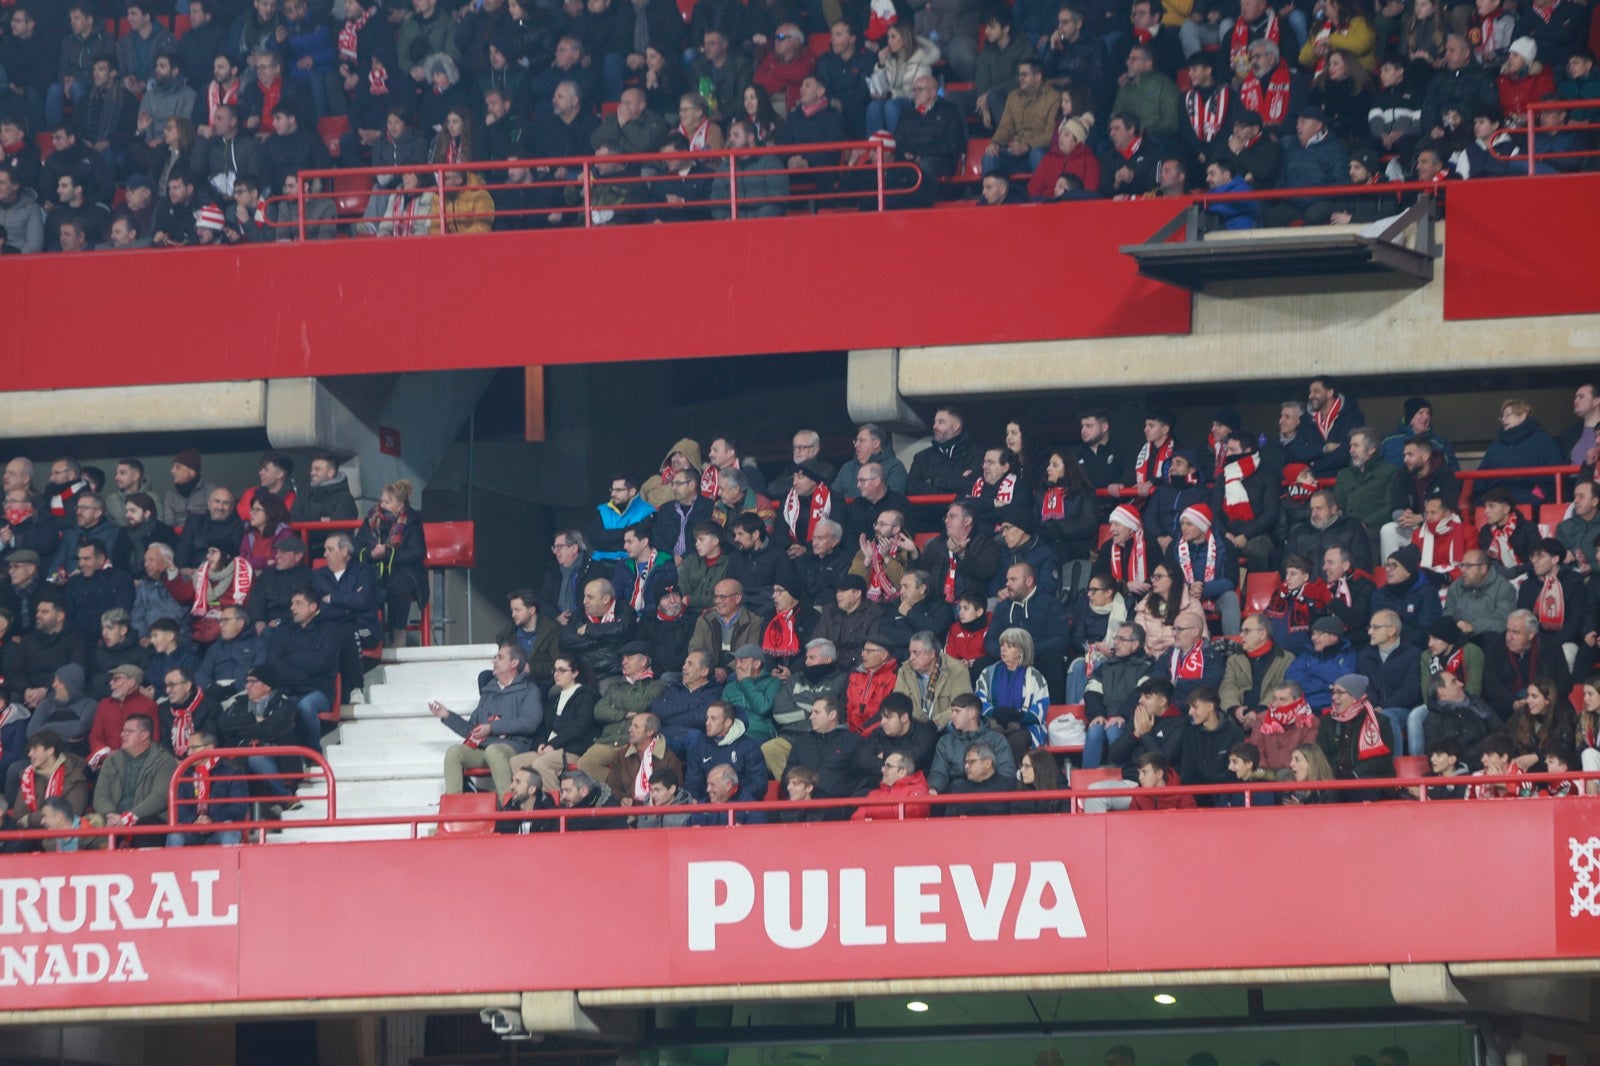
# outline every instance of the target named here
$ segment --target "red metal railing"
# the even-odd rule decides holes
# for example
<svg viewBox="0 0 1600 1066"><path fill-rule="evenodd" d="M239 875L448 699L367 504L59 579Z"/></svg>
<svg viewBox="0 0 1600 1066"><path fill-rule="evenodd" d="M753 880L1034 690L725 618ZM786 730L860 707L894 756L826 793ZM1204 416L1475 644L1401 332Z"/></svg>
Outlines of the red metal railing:
<svg viewBox="0 0 1600 1066"><path fill-rule="evenodd" d="M1456 477L1463 482L1462 506L1470 504L1472 482L1487 480L1509 480L1552 477L1555 481L1555 497L1551 503L1564 503L1563 479L1577 476L1581 469L1578 465L1516 468L1484 470L1458 471ZM923 494L906 497L911 504L933 506L950 504L959 498L953 494ZM1124 485L1117 494L1103 488L1093 490L1097 496L1103 498L1134 498L1139 496L1138 488ZM1323 488L1333 488L1337 480L1333 478L1320 478L1317 484Z"/></svg>
<svg viewBox="0 0 1600 1066"><path fill-rule="evenodd" d="M419 175L419 192L435 195L432 220L442 233L450 221L515 217L565 216L581 212L584 227L594 227L593 211L598 208L621 214L669 210L726 207L734 220L752 205L871 200L881 212L891 197L909 195L919 187L922 173L914 164L886 158L884 146L874 140L678 152L595 155L388 167L346 168L302 171L297 196L269 198L267 207L292 201L296 204L295 220L268 226L295 226L302 240L307 228L306 203L320 199L335 201L357 198L365 205L373 197L399 195L401 188L337 189L341 180ZM481 212L454 211L447 204L453 190L445 186L444 175L455 172L480 179L486 173L503 173L513 169L531 171L529 181L482 182L466 187L485 191L546 190L560 194L548 205ZM634 187L682 187L726 179L729 191L726 198L684 199L677 202L596 203L596 190ZM826 191L813 187L783 195L745 196L740 194L740 183L782 175L795 184L813 185L817 176L871 174L871 188ZM838 152L840 163L789 168L788 157ZM735 164L763 157L778 157L784 161L782 168L752 172ZM674 168L699 163L720 164L720 169L680 174ZM898 171L910 178L903 186L890 187L888 175ZM610 168L635 168L660 168L652 173L614 173ZM315 179L329 187L316 193L306 188ZM578 203L565 203L567 191L576 191ZM844 161L858 156L866 161L857 164ZM312 220L314 226L337 224ZM361 221L346 218L341 225Z"/></svg>
<svg viewBox="0 0 1600 1066"><path fill-rule="evenodd" d="M727 826L754 827L736 820L740 813L871 809L879 819L908 820L907 808L1056 802L1079 814L1086 800L1143 797L1243 795L1245 808L1252 808L1251 795L1268 793L1311 792L1405 793L1360 802L1429 802L1428 787L1469 787L1494 785L1542 787L1559 783L1583 783L1600 780L1600 773L1573 772L1288 781L1236 782L1208 785L1182 785L1147 788L1128 783L1112 787L1073 787L1050 791L1021 791L987 794L930 795L897 799L858 797L804 801L777 800L664 807L639 806L525 811L459 811L373 817L306 819L293 822L296 829L334 829L373 826L408 826L411 840L421 838L423 827L452 823L554 822L556 832L572 832L572 820L608 819L620 823L634 816L710 813L725 816ZM176 824L173 811L165 825L0 832L0 841L163 835L173 831L210 832L237 830L256 833L281 826L282 822L259 820L209 824L204 830ZM1542 792L1522 800L1600 798L1585 796L1554 797ZM308 754L307 749L248 749L254 753L273 752ZM1421 788L1421 795L1412 799L1409 790ZM333 778L329 772L329 796L333 795ZM1200 808L1207 811L1231 808Z"/></svg>
<svg viewBox="0 0 1600 1066"><path fill-rule="evenodd" d="M1600 149L1580 149L1539 153L1536 141L1538 134L1575 133L1600 131L1600 122L1569 122L1540 126L1536 123L1538 115L1551 111L1600 110L1600 100L1548 100L1530 102L1525 109L1523 127L1501 127L1496 134L1505 133L1526 141L1526 160L1528 176L1535 176L1538 163L1561 159L1579 159L1600 158ZM1516 155L1506 155L1496 150L1496 138L1491 138L1488 154L1497 161L1516 162L1522 157Z"/></svg>

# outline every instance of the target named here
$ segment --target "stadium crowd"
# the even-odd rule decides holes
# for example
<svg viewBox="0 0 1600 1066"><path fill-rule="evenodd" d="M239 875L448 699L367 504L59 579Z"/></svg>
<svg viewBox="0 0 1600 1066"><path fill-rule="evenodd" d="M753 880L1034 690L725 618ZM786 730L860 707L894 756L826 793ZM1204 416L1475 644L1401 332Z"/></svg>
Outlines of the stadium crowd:
<svg viewBox="0 0 1600 1066"><path fill-rule="evenodd" d="M988 447L972 437L958 408L940 407L928 442L903 465L880 426L861 425L844 464L827 462L816 431L794 433L791 461L769 479L732 437L674 442L648 477L616 476L586 524L556 533L540 580L509 593L509 618L474 709L429 708L461 738L444 761L447 792L484 777L509 807L684 807L639 816L644 826L723 821L695 804L766 799L860 798L854 818L892 817L906 798L1059 789L1069 768L1112 768L1106 787L1292 780L1307 785L1275 799L1304 805L1384 796L1316 787L1316 781L1394 777L1397 755L1427 756L1429 798L1584 792L1569 781L1537 788L1473 783L1469 774L1600 771L1600 598L1589 590L1600 533L1596 386L1582 383L1558 440L1520 399L1506 399L1465 514L1455 452L1424 397L1408 399L1400 425L1376 430L1334 380L1320 376L1261 434L1222 408L1199 447L1176 440L1171 411L1149 411L1137 453L1119 451L1105 410L1083 412L1077 443L1059 445L1019 420ZM361 688L361 649L403 640L412 605L426 597L418 520L404 482L388 486L355 535L321 534L323 566L313 569L288 519L354 518L357 510L333 456L317 456L302 491L289 456L263 456L258 484L239 496L205 482L194 451L179 453L160 501L135 460L120 462L108 486L72 459L57 459L40 494L27 459L7 465L0 620L8 704L0 734L12 824L40 825L44 799L65 798L83 816L93 775L96 815L162 822L173 761L203 745L319 744L322 711ZM1053 799L911 804L912 816L1058 810ZM1091 799L1092 810L1195 805L1192 795ZM1492 472L1577 467L1562 505L1552 476ZM851 817L842 807L783 810L782 819ZM289 802L286 785L267 781L268 800ZM1232 793L1201 798L1202 804L1242 804ZM548 823L505 820L507 833Z"/></svg>
<svg viewBox="0 0 1600 1066"><path fill-rule="evenodd" d="M378 503L361 516L336 456L315 455L302 488L294 481L295 459L275 451L262 456L257 484L237 493L204 478L204 456L187 448L170 462L170 487L158 493L139 459L121 459L110 476L69 456L54 461L41 488L30 460L16 457L5 466L0 552L7 574L0 591L0 780L5 780L6 828L47 828L46 801L65 800L73 817L153 825L167 821L167 785L181 758L215 747L301 745L320 750L323 715L363 690L364 651L406 643L410 611L428 601L421 516L410 504L411 484L402 480L384 486ZM208 792L206 777L231 775L203 760L189 797L203 802L180 809L183 822L236 820L243 809L243 783L220 781ZM296 536L290 522L360 522L357 529ZM247 759L251 773L278 774L280 762L266 755ZM293 791L284 780L260 783L276 807Z"/></svg>
<svg viewBox="0 0 1600 1066"><path fill-rule="evenodd" d="M793 149L738 162L745 215L784 214L792 196L868 190L873 174L837 169L869 158L814 146L876 138L903 167L889 172L896 206L927 206L980 150L981 203L1173 195L1205 187L1225 192L1524 174L1528 104L1600 99L1586 6L1576 0L1477 0L1477 5L1391 0L1372 11L1365 0L1118 0L1014 0L1008 7L963 0L379 0L179 0L82 0L68 5L19 0L0 26L0 221L7 253L271 241L299 236L298 175L312 169L515 161L524 166L432 176L381 174L369 184L357 232L386 236L574 225L691 218L727 217L730 179L722 160L603 163L603 156L771 146ZM1217 204L1216 226L1366 221L1395 212L1395 196L1356 195ZM1594 133L1562 127L1594 119L1600 108L1541 110L1536 154L1587 150ZM330 238L338 228L332 190L308 185L307 237ZM543 162L592 155L601 182L586 200L571 168ZM1583 167L1583 157L1538 162L1539 172Z"/></svg>

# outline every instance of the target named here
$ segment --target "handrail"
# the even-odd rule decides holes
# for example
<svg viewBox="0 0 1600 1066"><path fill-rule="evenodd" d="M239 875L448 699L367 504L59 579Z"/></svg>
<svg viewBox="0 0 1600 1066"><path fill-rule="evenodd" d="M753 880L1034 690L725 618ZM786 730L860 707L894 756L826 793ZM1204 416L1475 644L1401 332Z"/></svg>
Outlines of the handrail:
<svg viewBox="0 0 1600 1066"><path fill-rule="evenodd" d="M195 799L179 800L177 793L181 784L194 782L194 778L183 775L199 762L214 759L232 759L241 760L252 757L300 757L313 762L328 787L324 801L326 819L337 819L336 781L330 766L321 752L295 744L230 748L213 748L201 753L191 753L181 760L168 784L168 827L179 828L184 824L177 821L178 806L197 805L202 801ZM249 781L299 779L303 781L314 775L312 769L264 774L218 775L209 779L219 781Z"/></svg>
<svg viewBox="0 0 1600 1066"><path fill-rule="evenodd" d="M361 528L365 524L361 519L349 520L337 520L326 519L317 521L289 522L290 529L298 534L354 531Z"/></svg>
<svg viewBox="0 0 1600 1066"><path fill-rule="evenodd" d="M1525 108L1524 129L1502 126L1495 131L1512 135L1526 134L1527 176L1535 176L1537 164L1540 160L1590 158L1600 157L1600 150L1586 149L1538 154L1536 140L1539 133L1582 132L1600 130L1600 123L1582 122L1570 122L1538 127L1535 116L1543 112L1600 109L1600 100L1555 100L1529 101ZM1515 161L1516 155L1501 155L1495 148L1496 138L1491 138L1487 154L1499 161Z"/></svg>
<svg viewBox="0 0 1600 1066"><path fill-rule="evenodd" d="M1562 482L1564 478L1577 476L1582 470L1581 465L1503 468L1485 470L1456 471L1456 479L1469 483L1482 480L1513 480L1527 478L1553 477L1555 481L1555 498L1551 503L1563 503ZM949 493L909 495L906 499L913 505L947 505L962 497ZM1133 498L1139 495L1137 486L1125 485L1116 494L1105 488L1096 488L1093 493L1100 498ZM1333 488L1336 483L1336 478L1319 478L1317 484L1322 488ZM1463 501L1470 501L1470 489L1463 487Z"/></svg>
<svg viewBox="0 0 1600 1066"><path fill-rule="evenodd" d="M618 806L597 808L490 811L458 811L347 818L302 819L294 822L296 829L331 829L376 826L409 826L415 840L421 827L443 823L556 822L556 832L570 832L569 820L604 819L619 821L643 815L698 813L725 814L730 827L754 828L736 820L740 813L871 809L884 812L895 811L896 820L907 820L906 807L1056 802L1071 803L1071 813L1082 813L1082 801L1094 799L1245 794L1245 809L1255 809L1249 798L1254 793L1313 792L1394 792L1422 788L1421 801L1428 801L1426 789L1439 786L1536 785L1600 781L1600 772L1570 771L1487 775L1351 778L1310 781L1259 781L1146 788L1128 782L1119 787L1073 787L1049 791L1014 791L1002 793L928 795L894 799L865 796L795 801L784 800L699 803L685 807ZM156 825L0 832L0 841L165 834L173 829L172 825ZM280 828L282 822L254 820L211 824L207 832ZM1555 799L1598 798L1583 794L1559 798L1542 793L1520 799ZM1368 802L1413 802L1408 798L1389 796ZM1199 808L1207 812L1232 808ZM285 754L306 749L282 749Z"/></svg>
<svg viewBox="0 0 1600 1066"><path fill-rule="evenodd" d="M581 205L560 204L495 212L498 217L522 217L583 212L585 228L593 226L594 190L600 187L728 179L729 198L667 205L674 209L727 206L731 217L737 220L740 205L846 199L856 202L875 195L877 211L884 210L889 196L907 196L921 186L921 168L885 157L885 147L878 141L841 141L812 144L760 146L651 153L628 153L390 166L303 170L295 197L270 197L262 203L267 207L292 200L297 204L294 222L267 222L268 227L296 226L301 240L307 235L306 203L319 199L335 200L350 196L390 195L401 190L369 188L355 192L334 188L334 178L395 177L409 173L431 178L431 185L419 182L420 190L437 194L437 222L442 233L449 219L474 219L491 217L487 212L447 212L445 173L472 175L516 169L552 173L551 179L523 182L479 183L473 187L487 191L537 189L582 189ZM875 188L824 192L819 190L778 196L740 197L739 181L761 175L740 174L736 162L768 156L792 157L837 152L840 163L765 171L760 173L801 179L822 174L873 173ZM713 161L723 165L715 171L683 175L670 168L658 174L597 174L593 168L656 165ZM885 175L893 170L911 173L911 183L901 188L888 188ZM662 204L605 204L613 212L660 210ZM307 185L321 179L328 188L312 193ZM862 152L867 162L847 163Z"/></svg>

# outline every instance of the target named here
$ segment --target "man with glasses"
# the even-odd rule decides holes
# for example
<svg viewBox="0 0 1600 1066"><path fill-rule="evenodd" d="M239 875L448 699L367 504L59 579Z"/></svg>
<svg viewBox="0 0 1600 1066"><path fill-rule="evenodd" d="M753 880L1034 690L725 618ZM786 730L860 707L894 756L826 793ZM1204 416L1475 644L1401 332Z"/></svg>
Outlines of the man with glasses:
<svg viewBox="0 0 1600 1066"><path fill-rule="evenodd" d="M870 461L860 465L854 477L854 497L846 509L842 520L848 541L853 544L858 543L861 536L873 536L878 516L891 509L903 515L911 514L911 505L905 495L890 488L888 477L882 464Z"/></svg>
<svg viewBox="0 0 1600 1066"><path fill-rule="evenodd" d="M115 566L124 566L129 555L126 531L107 520L103 500L98 494L86 490L77 494L73 504L76 521L75 526L64 534L51 568L60 575L73 567L79 547L91 540L100 544L106 557Z"/></svg>
<svg viewBox="0 0 1600 1066"><path fill-rule="evenodd" d="M436 700L427 704L430 712L464 740L446 749L444 768L447 793L461 793L464 788L464 769L489 768L497 796L509 790L511 781L510 758L528 751L544 717L541 695L523 669L526 659L517 644L501 645L492 662L492 679L482 686L479 703L470 717L463 717Z"/></svg>
<svg viewBox="0 0 1600 1066"><path fill-rule="evenodd" d="M1391 722L1394 738L1392 749L1396 754L1405 754L1403 742L1411 709L1422 704L1420 649L1403 641L1400 617L1391 609L1375 611L1367 628L1369 645L1357 655L1357 673L1367 678L1366 698ZM1334 707L1338 706L1337 686L1334 687Z"/></svg>
<svg viewBox="0 0 1600 1066"><path fill-rule="evenodd" d="M719 684L726 681L733 662L733 651L745 645L760 646L764 625L763 620L744 605L744 588L738 580L726 579L716 583L713 592L713 608L700 616L689 642L689 650L703 652Z"/></svg>
<svg viewBox="0 0 1600 1066"><path fill-rule="evenodd" d="M1219 689L1224 674L1225 662L1211 646L1205 625L1190 615L1183 615L1175 626L1173 647L1159 667L1159 674L1171 683L1174 690L1173 703L1178 706L1186 706L1190 695L1200 687Z"/></svg>
<svg viewBox="0 0 1600 1066"><path fill-rule="evenodd" d="M654 545L673 556L675 566L681 568L685 557L694 553L694 531L697 526L712 521L713 502L700 494L698 474L692 470L680 470L674 472L668 485L673 497L657 511L654 520Z"/></svg>
<svg viewBox="0 0 1600 1066"><path fill-rule="evenodd" d="M581 608L585 589L592 581L610 578L610 567L593 561L586 538L576 529L567 529L556 533L551 550L556 566L545 569L538 603L540 610L563 626L567 625Z"/></svg>
<svg viewBox="0 0 1600 1066"><path fill-rule="evenodd" d="M595 508L597 517L588 537L594 547L593 556L594 560L615 563L627 557L623 544L624 533L628 529L653 519L656 511L640 496L638 482L629 475L619 475L611 480L608 500Z"/></svg>
<svg viewBox="0 0 1600 1066"><path fill-rule="evenodd" d="M842 465L831 486L834 492L846 497L857 490L858 476L867 465L876 463L880 468L888 492L901 493L905 491L908 474L906 469L890 449L888 434L875 423L864 423L858 430L852 442L853 457Z"/></svg>
<svg viewBox="0 0 1600 1066"><path fill-rule="evenodd" d="M810 466L818 476L812 480L822 484L830 484L837 470L832 464L820 458L821 440L816 430L802 429L795 432L792 439L792 460L780 475L768 483L768 495L775 500L783 500L793 486L793 474L803 466Z"/></svg>
<svg viewBox="0 0 1600 1066"><path fill-rule="evenodd" d="M1083 768L1092 769L1102 764L1107 747L1122 734L1139 699L1140 687L1151 677L1154 666L1153 658L1144 651L1145 630L1137 624L1125 622L1118 625L1109 643L1109 649L1098 662L1092 675L1082 689L1082 700L1089 725L1083 753ZM1115 591L1108 581L1098 577L1091 582L1091 594L1094 585L1100 585L1108 591Z"/></svg>
<svg viewBox="0 0 1600 1066"><path fill-rule="evenodd" d="M817 57L807 46L806 37L797 25L787 22L778 26L771 45L758 44L756 51L758 59L753 81L758 90L773 96L781 93L784 97L783 113L793 111L799 103L800 83L814 72Z"/></svg>
<svg viewBox="0 0 1600 1066"><path fill-rule="evenodd" d="M1295 656L1283 648L1275 647L1265 616L1253 613L1241 623L1240 634L1244 654L1229 656L1219 691L1220 705L1232 717L1243 722L1244 714L1264 711L1274 689L1283 682Z"/></svg>
<svg viewBox="0 0 1600 1066"><path fill-rule="evenodd" d="M196 682L200 687L220 695L240 690L250 669L266 660L266 641L253 630L243 606L223 607L219 622L220 636L208 649L196 675Z"/></svg>
<svg viewBox="0 0 1600 1066"><path fill-rule="evenodd" d="M1504 631L1507 617L1516 606L1517 591L1496 566L1492 565L1486 551L1474 550L1464 556L1460 576L1447 590L1444 603L1444 617L1453 623L1463 635L1496 634Z"/></svg>

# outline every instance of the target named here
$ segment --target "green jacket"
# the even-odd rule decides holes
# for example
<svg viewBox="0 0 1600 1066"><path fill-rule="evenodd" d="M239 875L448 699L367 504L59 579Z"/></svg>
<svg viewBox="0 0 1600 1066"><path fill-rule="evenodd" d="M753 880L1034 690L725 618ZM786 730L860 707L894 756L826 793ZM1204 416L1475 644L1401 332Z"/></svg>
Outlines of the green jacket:
<svg viewBox="0 0 1600 1066"><path fill-rule="evenodd" d="M723 688L723 699L745 713L747 735L759 743L776 737L777 730L772 718L773 703L784 684L777 678L766 674L752 679L740 679L730 676Z"/></svg>
<svg viewBox="0 0 1600 1066"><path fill-rule="evenodd" d="M609 685L595 707L595 721L602 726L598 742L618 745L627 743L627 729L629 720L633 714L647 711L654 700L661 695L665 688L664 681L655 678L642 682L629 682L625 678Z"/></svg>
<svg viewBox="0 0 1600 1066"><path fill-rule="evenodd" d="M1173 136L1178 131L1182 110L1181 96L1174 82L1161 73L1153 71L1141 77L1137 83L1130 82L1118 89L1112 111L1129 111L1138 117L1145 133L1159 137Z"/></svg>
<svg viewBox="0 0 1600 1066"><path fill-rule="evenodd" d="M714 607L713 590L716 583L731 576L728 555L722 554L708 570L703 559L697 554L690 552L685 555L683 563L679 568L679 584L690 609L694 611L703 611Z"/></svg>
<svg viewBox="0 0 1600 1066"><path fill-rule="evenodd" d="M1381 459L1374 458L1360 471L1353 465L1346 466L1337 474L1334 492L1342 511L1361 521L1370 529L1376 530L1392 520L1393 513L1391 495L1397 469Z"/></svg>
<svg viewBox="0 0 1600 1066"><path fill-rule="evenodd" d="M157 745L153 745L137 763L124 751L114 752L107 760L101 772L94 796L94 809L100 816L111 816L130 812L140 819L161 815L167 809L168 785L177 768L177 758ZM119 809L125 777L130 772L137 772L139 777L132 805L127 812Z"/></svg>

